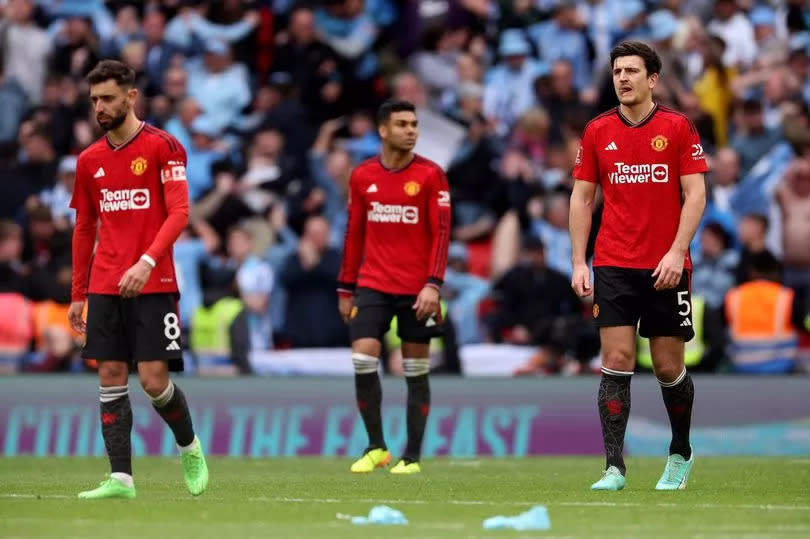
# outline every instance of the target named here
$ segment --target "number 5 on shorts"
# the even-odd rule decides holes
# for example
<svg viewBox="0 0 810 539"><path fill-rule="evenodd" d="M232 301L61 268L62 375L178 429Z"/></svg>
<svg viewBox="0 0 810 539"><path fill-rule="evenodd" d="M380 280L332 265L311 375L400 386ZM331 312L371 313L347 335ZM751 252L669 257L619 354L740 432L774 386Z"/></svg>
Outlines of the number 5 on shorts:
<svg viewBox="0 0 810 539"><path fill-rule="evenodd" d="M688 298L689 291L677 291L677 297L678 305L679 307L683 306L684 310L679 310L678 314L685 317L689 315L691 311L691 306L690 302Z"/></svg>

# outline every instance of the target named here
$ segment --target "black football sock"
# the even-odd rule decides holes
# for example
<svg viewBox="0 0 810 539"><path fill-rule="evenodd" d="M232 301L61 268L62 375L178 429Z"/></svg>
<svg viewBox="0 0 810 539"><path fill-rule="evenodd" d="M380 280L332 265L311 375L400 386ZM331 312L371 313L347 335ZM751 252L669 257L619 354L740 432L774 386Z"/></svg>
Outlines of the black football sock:
<svg viewBox="0 0 810 539"><path fill-rule="evenodd" d="M131 432L133 423L131 403L128 394L128 385L99 387L100 401L100 414L102 434L110 463L112 473L121 473L132 475L131 454Z"/></svg>
<svg viewBox="0 0 810 539"><path fill-rule="evenodd" d="M691 457L691 448L689 439L691 422L691 416L694 397L694 386L691 378L685 367L682 372L674 381L667 383L659 380L663 399L665 404L671 425L672 437L668 454L678 454L688 461Z"/></svg>
<svg viewBox="0 0 810 539"><path fill-rule="evenodd" d="M166 389L158 397L151 397L153 407L168 425L174 434L177 445L181 447L188 447L194 440L194 432L191 417L185 397L182 391L170 380Z"/></svg>
<svg viewBox="0 0 810 539"><path fill-rule="evenodd" d="M353 352L352 356L355 372L355 380L356 400L359 412L364 423L369 439L369 445L368 450L375 449L387 449L383 434L381 414L382 390L378 372L378 358L369 355Z"/></svg>
<svg viewBox="0 0 810 539"><path fill-rule="evenodd" d="M405 358L403 364L407 387L407 431L408 437L406 449L403 458L408 463L420 460L423 438L430 407L429 365L429 359L411 359Z"/></svg>
<svg viewBox="0 0 810 539"><path fill-rule="evenodd" d="M629 416L631 403L630 388L632 373L602 368L602 375L598 395L598 405L606 457L606 467L614 466L620 470L622 474L626 475L626 468L623 457L624 438Z"/></svg>

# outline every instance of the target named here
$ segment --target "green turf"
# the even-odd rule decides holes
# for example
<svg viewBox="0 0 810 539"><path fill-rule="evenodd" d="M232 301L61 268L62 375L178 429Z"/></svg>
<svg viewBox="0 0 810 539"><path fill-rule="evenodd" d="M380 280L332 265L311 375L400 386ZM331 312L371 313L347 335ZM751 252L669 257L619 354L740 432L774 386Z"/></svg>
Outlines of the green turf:
<svg viewBox="0 0 810 539"><path fill-rule="evenodd" d="M267 460L210 459L211 485L205 496L194 499L185 491L179 460L135 459L137 500L80 501L74 497L81 490L95 486L107 469L104 459L51 459L13 458L0 460L0 537L119 538L129 537L168 538L179 537L240 539L266 537L360 538L581 537L810 537L810 458L698 458L687 491L657 492L652 489L664 465L664 459L628 459L630 471L626 490L615 493L589 491L589 484L599 476L601 458L546 458L503 460L426 460L422 476L392 476L382 470L366 477L349 474L349 460L308 458ZM534 504L547 504L553 528L548 532L483 531L482 520L497 514L517 514ZM403 511L411 523L406 527L358 527L336 517L337 513L364 515L376 503L385 503Z"/></svg>

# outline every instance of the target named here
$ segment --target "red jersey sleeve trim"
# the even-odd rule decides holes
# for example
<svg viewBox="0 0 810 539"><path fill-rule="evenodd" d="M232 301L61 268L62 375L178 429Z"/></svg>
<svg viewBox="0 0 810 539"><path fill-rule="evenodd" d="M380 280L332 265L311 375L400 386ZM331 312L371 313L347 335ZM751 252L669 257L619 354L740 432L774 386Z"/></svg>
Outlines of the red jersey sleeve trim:
<svg viewBox="0 0 810 539"><path fill-rule="evenodd" d="M447 263L450 234L450 220L451 220L449 187L443 171L436 166L434 190L431 194L430 207L430 217L432 232L431 259L429 281L441 286Z"/></svg>

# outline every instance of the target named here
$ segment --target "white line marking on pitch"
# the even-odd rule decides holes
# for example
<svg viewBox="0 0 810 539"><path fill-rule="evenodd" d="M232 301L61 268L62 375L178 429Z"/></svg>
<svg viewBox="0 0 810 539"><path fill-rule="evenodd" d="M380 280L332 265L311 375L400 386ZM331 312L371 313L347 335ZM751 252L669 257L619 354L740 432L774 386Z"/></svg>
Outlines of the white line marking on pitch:
<svg viewBox="0 0 810 539"><path fill-rule="evenodd" d="M537 501L525 501L521 502L511 501L506 502L471 500L450 500L445 502L438 500L434 501L405 499L388 500L384 499L342 499L328 498L254 497L248 501L261 502L300 503L374 503L419 505L448 503L454 505L493 505L528 506L541 503ZM810 511L810 505L744 504L697 504L688 506L691 507L710 509L748 509L798 511ZM543 502L547 505L554 506L589 507L681 507L685 504L667 503L604 502L597 501L595 502Z"/></svg>
<svg viewBox="0 0 810 539"><path fill-rule="evenodd" d="M588 507L686 507L705 509L746 509L784 511L810 511L810 505L760 504L724 504L702 503L691 505L687 503L664 503L610 502L604 501L582 502L577 501L569 502L512 501L468 500L448 500L380 499L367 498L361 499L314 498L278 497L252 497L247 501L256 502L289 503L322 503L326 504L375 503L411 505L439 504L446 503L453 505L531 506L541 503L551 506ZM78 499L73 496L54 494L46 494L0 493L0 498L23 499ZM228 501L222 498L203 497L198 499L213 501ZM153 501L157 498L145 498ZM175 500L179 498L164 498Z"/></svg>

